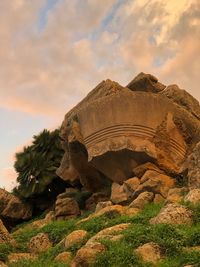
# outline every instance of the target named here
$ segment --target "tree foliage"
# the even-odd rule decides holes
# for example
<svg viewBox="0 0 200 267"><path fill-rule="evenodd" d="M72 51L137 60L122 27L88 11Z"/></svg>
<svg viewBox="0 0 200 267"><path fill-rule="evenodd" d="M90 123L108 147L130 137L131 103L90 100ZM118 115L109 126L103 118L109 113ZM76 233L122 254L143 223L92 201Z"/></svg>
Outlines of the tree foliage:
<svg viewBox="0 0 200 267"><path fill-rule="evenodd" d="M32 145L23 148L23 151L16 153L16 160L14 165L15 169L18 174L17 181L20 185L13 191L18 194L22 197L27 198L34 195L40 194L47 189L48 185L57 177L55 171L59 166L63 153L60 141L59 134L59 130L57 129L51 132L45 129L39 134L34 136L33 139Z"/></svg>

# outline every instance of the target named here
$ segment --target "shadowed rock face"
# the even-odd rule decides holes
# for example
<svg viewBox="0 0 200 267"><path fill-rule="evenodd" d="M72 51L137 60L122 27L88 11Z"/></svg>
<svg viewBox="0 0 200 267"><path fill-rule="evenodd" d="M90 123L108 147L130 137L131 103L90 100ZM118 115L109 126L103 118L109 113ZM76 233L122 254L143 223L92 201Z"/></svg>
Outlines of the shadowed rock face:
<svg viewBox="0 0 200 267"><path fill-rule="evenodd" d="M105 192L110 187L111 181L120 183L132 177L134 168L146 162L152 162L168 173L178 174L185 159L187 154L200 139L200 121L198 116L200 109L198 102L190 96L187 92L182 90L177 87L174 89L167 87L158 82L157 78L149 74L140 73L127 87L123 87L115 82L108 80L102 82L85 97L77 106L67 113L62 125L61 135L65 152L63 159L57 173L61 178L72 183L79 179L83 186L89 191L94 192L101 191Z"/></svg>

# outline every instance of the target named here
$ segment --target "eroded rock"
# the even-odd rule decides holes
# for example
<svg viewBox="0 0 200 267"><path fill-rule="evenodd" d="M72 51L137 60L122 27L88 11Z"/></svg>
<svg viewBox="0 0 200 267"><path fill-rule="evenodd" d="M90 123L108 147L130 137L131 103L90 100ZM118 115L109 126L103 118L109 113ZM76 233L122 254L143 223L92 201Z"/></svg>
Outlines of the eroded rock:
<svg viewBox="0 0 200 267"><path fill-rule="evenodd" d="M143 193L139 194L139 196L134 200L133 201L129 206L129 207L134 208L143 209L145 205L151 202L152 202L152 201L154 198L154 193L150 192L141 192Z"/></svg>
<svg viewBox="0 0 200 267"><path fill-rule="evenodd" d="M66 249L67 249L73 246L74 245L81 244L85 239L88 234L87 231L83 230L77 230L75 231L74 231L67 236L66 237L64 241L64 245Z"/></svg>
<svg viewBox="0 0 200 267"><path fill-rule="evenodd" d="M185 196L184 200L190 202L195 205L195 204L200 203L200 189L194 189L190 190L188 194Z"/></svg>
<svg viewBox="0 0 200 267"><path fill-rule="evenodd" d="M48 234L44 233L40 233L36 235L37 236L32 237L28 245L29 250L31 253L35 253L35 254L46 251L48 249L53 245L51 241L49 239Z"/></svg>
<svg viewBox="0 0 200 267"><path fill-rule="evenodd" d="M71 263L72 259L72 253L70 252L65 251L63 252L58 254L55 258L55 260L60 262L65 263L68 265Z"/></svg>
<svg viewBox="0 0 200 267"><path fill-rule="evenodd" d="M127 202L128 198L129 198L127 193L125 191L123 185L120 185L116 183L114 183L112 184L111 197L111 201L115 204L122 204Z"/></svg>
<svg viewBox="0 0 200 267"><path fill-rule="evenodd" d="M144 261L153 263L155 264L159 262L160 259L161 261L162 255L162 254L160 246L158 244L151 242L149 242L137 248L135 251L137 253L141 256Z"/></svg>
<svg viewBox="0 0 200 267"><path fill-rule="evenodd" d="M56 200L55 207L55 215L56 219L59 219L72 218L77 216L80 215L80 210L78 204L75 199L67 197L68 198L60 198Z"/></svg>

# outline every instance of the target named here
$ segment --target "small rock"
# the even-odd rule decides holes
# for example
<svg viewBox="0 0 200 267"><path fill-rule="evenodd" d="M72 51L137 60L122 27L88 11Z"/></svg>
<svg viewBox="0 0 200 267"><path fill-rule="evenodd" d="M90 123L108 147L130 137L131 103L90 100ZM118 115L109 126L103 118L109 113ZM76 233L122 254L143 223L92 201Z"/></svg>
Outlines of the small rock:
<svg viewBox="0 0 200 267"><path fill-rule="evenodd" d="M168 204L164 207L163 207L158 215L150 220L150 223L153 224L163 223L166 224L191 224L192 222L192 213L190 210L183 206L182 205L173 203L174 204L169 203L171 204Z"/></svg>
<svg viewBox="0 0 200 267"><path fill-rule="evenodd" d="M88 234L87 231L81 230L78 230L74 231L68 235L65 239L64 244L65 248L67 249L73 246L74 245L81 244L84 240Z"/></svg>
<svg viewBox="0 0 200 267"><path fill-rule="evenodd" d="M180 203L183 199L184 198L183 195L187 190L187 189L183 187L184 188L171 188L168 192L167 198L166 201L168 203Z"/></svg>
<svg viewBox="0 0 200 267"><path fill-rule="evenodd" d="M162 258L161 251L161 249L158 244L151 242L149 242L137 248L135 251L137 253L141 256L143 260L147 262L151 262L155 264L159 262L158 261Z"/></svg>
<svg viewBox="0 0 200 267"><path fill-rule="evenodd" d="M129 196L127 197L131 197L133 193L138 187L140 184L140 180L136 177L132 177L134 178L131 178L125 181L123 185L123 189L125 193L126 191L126 194Z"/></svg>
<svg viewBox="0 0 200 267"><path fill-rule="evenodd" d="M153 199L154 198L154 194L151 192L144 192L140 194L129 206L129 207L134 208L143 209L146 204L150 203Z"/></svg>
<svg viewBox="0 0 200 267"><path fill-rule="evenodd" d="M111 195L111 200L114 204L118 204L122 203L120 204L126 203L128 199L128 195L127 194L124 190L124 189L123 185L120 185L116 183L114 183L112 184Z"/></svg>
<svg viewBox="0 0 200 267"><path fill-rule="evenodd" d="M191 204L195 204L200 203L200 189L192 189L192 191L191 189L187 195L186 195L184 200L193 203Z"/></svg>
<svg viewBox="0 0 200 267"><path fill-rule="evenodd" d="M72 259L72 253L70 252L65 252L67 251L63 252L59 254L55 257L55 260L61 262L68 264L70 264L70 263Z"/></svg>
<svg viewBox="0 0 200 267"><path fill-rule="evenodd" d="M8 267L4 262L0 261L0 267Z"/></svg>
<svg viewBox="0 0 200 267"><path fill-rule="evenodd" d="M113 205L111 201L104 201L106 202L101 202L97 203L96 207L95 212L97 212L106 207L111 206Z"/></svg>
<svg viewBox="0 0 200 267"><path fill-rule="evenodd" d="M51 247L52 247L52 243L49 239L48 234L44 233L40 233L36 235L37 236L32 237L29 243L28 248L29 246L29 251L32 253L39 253L45 251Z"/></svg>
<svg viewBox="0 0 200 267"><path fill-rule="evenodd" d="M98 243L92 243L85 246L78 250L76 255L71 266L72 267L87 267L94 263L98 255L103 252L106 251L106 247L102 244Z"/></svg>
<svg viewBox="0 0 200 267"><path fill-rule="evenodd" d="M100 193L95 193L93 194L86 200L85 205L85 209L87 210L94 211L96 207L96 205L100 202L104 202L109 200L109 197L103 193L99 192Z"/></svg>
<svg viewBox="0 0 200 267"><path fill-rule="evenodd" d="M30 253L12 253L8 255L8 262L9 264L12 263L22 260L32 260L36 259L36 256Z"/></svg>

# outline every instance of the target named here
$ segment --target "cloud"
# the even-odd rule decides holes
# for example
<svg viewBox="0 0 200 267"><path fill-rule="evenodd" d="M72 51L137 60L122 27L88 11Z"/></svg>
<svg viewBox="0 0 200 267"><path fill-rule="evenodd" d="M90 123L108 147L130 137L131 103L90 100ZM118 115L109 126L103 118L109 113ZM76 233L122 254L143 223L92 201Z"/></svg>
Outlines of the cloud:
<svg viewBox="0 0 200 267"><path fill-rule="evenodd" d="M13 187L17 185L16 178L17 178L17 174L14 169L15 168L9 167L5 168L3 168L0 172L0 183L1 187L5 187L8 191L12 190Z"/></svg>
<svg viewBox="0 0 200 267"><path fill-rule="evenodd" d="M21 110L32 113L48 114L55 117L66 112L102 79L110 78L125 84L140 71L150 72L167 82L174 83L180 83L182 87L190 89L196 97L200 97L196 92L198 83L200 38L199 27L199 2L194 0L177 2L172 0L167 1L155 0L149 1L145 0L125 1L106 1L88 0L83 2L79 0L71 1L63 0L55 1L54 5L46 11L45 19L41 25L40 21L42 12L49 1L2 0L0 19L1 25L0 36L2 41L0 45L0 57L1 61L0 76L0 105L7 108Z"/></svg>

